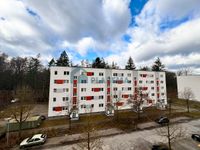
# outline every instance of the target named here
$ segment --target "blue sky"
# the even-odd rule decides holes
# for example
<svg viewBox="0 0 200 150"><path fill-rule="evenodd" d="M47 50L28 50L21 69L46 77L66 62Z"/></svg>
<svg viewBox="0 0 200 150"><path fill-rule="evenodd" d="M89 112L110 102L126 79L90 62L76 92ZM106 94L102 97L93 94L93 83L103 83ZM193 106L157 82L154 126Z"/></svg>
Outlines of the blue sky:
<svg viewBox="0 0 200 150"><path fill-rule="evenodd" d="M0 0L0 53L6 53L12 57L17 56L36 56L39 52L41 55L41 60L45 65L52 58L57 59L62 51L65 50L74 64L79 64L81 60L86 59L90 61L94 60L96 56L103 57L110 64L114 61L123 69L129 56L133 58L137 67L144 66L151 66L156 57L160 57L167 69L175 71L189 66L195 73L200 73L200 8L200 0L107 0L72 0L48 0L44 1L38 0Z"/></svg>

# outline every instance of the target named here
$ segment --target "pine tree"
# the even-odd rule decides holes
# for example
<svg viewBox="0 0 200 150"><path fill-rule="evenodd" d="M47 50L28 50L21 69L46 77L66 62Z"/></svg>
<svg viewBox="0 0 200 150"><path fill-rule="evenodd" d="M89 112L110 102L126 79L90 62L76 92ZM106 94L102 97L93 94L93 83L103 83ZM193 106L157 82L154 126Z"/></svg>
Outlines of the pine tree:
<svg viewBox="0 0 200 150"><path fill-rule="evenodd" d="M92 68L106 68L107 66L103 58L101 58L97 57L93 62L92 64Z"/></svg>
<svg viewBox="0 0 200 150"><path fill-rule="evenodd" d="M164 71L164 67L165 68L164 64L162 64L162 61L161 63L159 56L154 63L152 67L152 71Z"/></svg>
<svg viewBox="0 0 200 150"><path fill-rule="evenodd" d="M53 57L50 62L48 64L49 67L57 65L56 64L56 63Z"/></svg>
<svg viewBox="0 0 200 150"><path fill-rule="evenodd" d="M64 51L63 51L60 56L56 63L57 66L69 66L69 59L67 53Z"/></svg>
<svg viewBox="0 0 200 150"><path fill-rule="evenodd" d="M135 64L134 63L132 58L130 56L127 63L127 66L126 64L125 69L131 70L135 70L136 68Z"/></svg>

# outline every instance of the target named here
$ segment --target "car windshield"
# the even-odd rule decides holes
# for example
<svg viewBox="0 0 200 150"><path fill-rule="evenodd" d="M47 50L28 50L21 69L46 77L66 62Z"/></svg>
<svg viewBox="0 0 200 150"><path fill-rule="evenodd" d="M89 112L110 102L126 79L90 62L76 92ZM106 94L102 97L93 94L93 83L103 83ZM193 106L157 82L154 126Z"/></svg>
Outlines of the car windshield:
<svg viewBox="0 0 200 150"><path fill-rule="evenodd" d="M45 138L45 136L47 135L43 134L42 133L41 138Z"/></svg>

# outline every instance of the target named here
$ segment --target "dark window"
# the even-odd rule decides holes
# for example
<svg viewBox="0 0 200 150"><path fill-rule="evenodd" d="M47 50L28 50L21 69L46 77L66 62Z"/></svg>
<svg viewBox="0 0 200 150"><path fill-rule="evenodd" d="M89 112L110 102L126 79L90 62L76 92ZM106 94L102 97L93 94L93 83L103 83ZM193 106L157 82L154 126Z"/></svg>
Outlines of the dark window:
<svg viewBox="0 0 200 150"><path fill-rule="evenodd" d="M55 96L53 99L53 102L57 101L56 100Z"/></svg>
<svg viewBox="0 0 200 150"><path fill-rule="evenodd" d="M57 75L57 71L55 71L54 74Z"/></svg>

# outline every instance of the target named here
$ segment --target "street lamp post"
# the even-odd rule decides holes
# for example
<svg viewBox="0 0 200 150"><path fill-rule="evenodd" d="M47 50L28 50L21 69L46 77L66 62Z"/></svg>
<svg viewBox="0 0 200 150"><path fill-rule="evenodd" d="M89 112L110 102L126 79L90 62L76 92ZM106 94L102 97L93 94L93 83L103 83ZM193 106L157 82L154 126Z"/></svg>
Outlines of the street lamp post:
<svg viewBox="0 0 200 150"><path fill-rule="evenodd" d="M7 124L7 135L6 133L7 137L6 136L7 140L7 147L9 144L9 129L10 131L9 127L10 129L9 124L10 122L9 121L13 118L6 118Z"/></svg>

